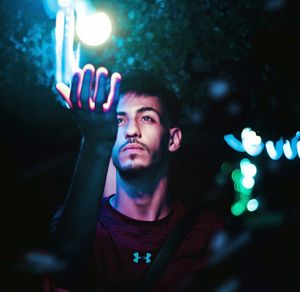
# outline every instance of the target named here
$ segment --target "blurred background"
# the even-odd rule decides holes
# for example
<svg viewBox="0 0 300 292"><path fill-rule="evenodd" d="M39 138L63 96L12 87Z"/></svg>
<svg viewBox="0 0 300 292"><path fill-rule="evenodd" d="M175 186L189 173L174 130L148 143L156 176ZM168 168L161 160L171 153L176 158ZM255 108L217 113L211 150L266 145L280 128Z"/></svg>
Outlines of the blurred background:
<svg viewBox="0 0 300 292"><path fill-rule="evenodd" d="M300 125L300 85L298 72L300 64L300 5L298 0L210 0L194 1L158 0L98 1L84 1L95 10L105 12L111 21L111 32L104 43L98 46L84 43L76 33L72 41L75 60L80 67L89 62L97 67L103 65L111 72L134 68L156 70L177 94L182 103L182 127L184 131L183 149L178 153L171 170L174 175L174 194L186 202L213 205L226 219L226 228L213 242L216 253L202 282L208 291L299 291L300 286L297 271L299 260L299 205L300 145L298 133ZM1 15L0 59L1 207L1 248L0 254L1 274L0 291L41 291L43 278L55 265L45 252L49 242L49 222L57 206L62 202L70 183L79 148L80 134L70 114L54 90L56 80L63 80L68 75L62 69L59 76L58 27L58 12L63 10L74 1L26 0L2 0L0 7ZM65 30L68 19L65 14ZM10 275L16 280L7 280ZM200 287L195 284L195 292ZM225 141L224 137L232 137Z"/></svg>

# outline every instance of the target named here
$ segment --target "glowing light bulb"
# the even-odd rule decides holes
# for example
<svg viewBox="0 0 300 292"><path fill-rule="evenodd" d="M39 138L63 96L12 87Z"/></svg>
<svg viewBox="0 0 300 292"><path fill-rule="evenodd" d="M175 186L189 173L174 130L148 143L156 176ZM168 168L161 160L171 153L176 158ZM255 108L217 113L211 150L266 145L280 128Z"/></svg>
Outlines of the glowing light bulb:
<svg viewBox="0 0 300 292"><path fill-rule="evenodd" d="M104 43L109 37L111 33L112 29L112 25L110 20L108 16L103 12L100 12L85 16L78 14L78 18L76 24L76 31L77 35L82 42L90 46L98 46Z"/></svg>
<svg viewBox="0 0 300 292"><path fill-rule="evenodd" d="M72 2L72 0L58 0L58 2L57 2L59 6L60 7L65 8L71 6Z"/></svg>

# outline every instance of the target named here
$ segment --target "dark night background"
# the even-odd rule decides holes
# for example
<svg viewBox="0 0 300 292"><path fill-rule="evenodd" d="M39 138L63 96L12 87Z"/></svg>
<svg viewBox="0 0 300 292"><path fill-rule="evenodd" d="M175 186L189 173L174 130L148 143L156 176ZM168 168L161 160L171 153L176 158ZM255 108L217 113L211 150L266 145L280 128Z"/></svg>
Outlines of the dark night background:
<svg viewBox="0 0 300 292"><path fill-rule="evenodd" d="M208 271L205 279L210 291L297 291L300 287L296 273L299 260L299 242L297 235L299 228L299 156L290 161L284 157L272 162L264 150L260 156L250 158L258 167L257 179L253 193L261 203L258 211L235 217L230 213L230 204L235 199L230 173L247 154L235 152L223 140L224 134L233 133L239 138L243 128L251 126L264 140L291 139L299 129L300 113L300 85L298 72L300 64L300 5L297 0L257 0L149 1L91 1L111 14L115 28L112 38L100 49L83 48L82 62L91 61L96 66L103 64L111 71L121 71L130 66L157 70L177 93L182 102L182 123L185 134L183 149L177 155L178 161L173 170L176 174L175 189L184 192L179 194L185 201L213 204L225 217L228 225L227 234L228 244L246 231L252 236L224 260ZM1 181L1 245L0 254L1 266L0 291L39 291L40 275L16 268L16 264L22 262L25 253L46 250L49 242L49 221L57 205L61 203L69 185L78 151L80 138L79 132L68 111L62 107L53 88L55 64L54 60L53 35L55 20L45 14L42 0L2 0L1 5L0 69ZM227 85L220 95L213 92L215 82ZM14 277L14 283L7 281L8 276Z"/></svg>

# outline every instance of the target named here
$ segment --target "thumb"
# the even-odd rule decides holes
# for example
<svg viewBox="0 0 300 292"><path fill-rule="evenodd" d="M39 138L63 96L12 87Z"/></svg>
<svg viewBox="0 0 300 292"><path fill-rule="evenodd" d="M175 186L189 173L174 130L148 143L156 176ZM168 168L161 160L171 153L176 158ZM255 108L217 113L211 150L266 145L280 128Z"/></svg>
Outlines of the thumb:
<svg viewBox="0 0 300 292"><path fill-rule="evenodd" d="M69 108L73 108L73 106L70 99L70 95L71 89L65 84L61 82L60 82L56 84L56 89L60 95L64 100L67 104Z"/></svg>

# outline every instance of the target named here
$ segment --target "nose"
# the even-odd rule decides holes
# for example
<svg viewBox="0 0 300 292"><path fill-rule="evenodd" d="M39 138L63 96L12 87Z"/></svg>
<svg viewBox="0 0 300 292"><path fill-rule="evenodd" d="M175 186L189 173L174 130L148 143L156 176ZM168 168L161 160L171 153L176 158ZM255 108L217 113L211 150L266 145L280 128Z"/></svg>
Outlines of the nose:
<svg viewBox="0 0 300 292"><path fill-rule="evenodd" d="M138 125L136 121L134 120L132 120L128 122L125 132L125 137L126 139L136 137L134 138L139 138L141 137L141 133Z"/></svg>

